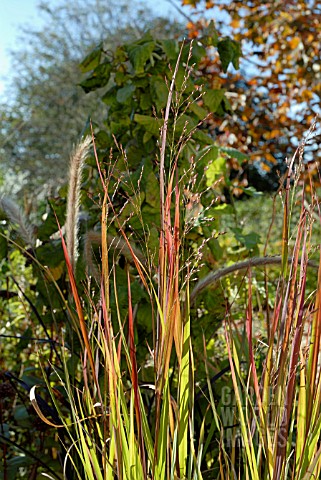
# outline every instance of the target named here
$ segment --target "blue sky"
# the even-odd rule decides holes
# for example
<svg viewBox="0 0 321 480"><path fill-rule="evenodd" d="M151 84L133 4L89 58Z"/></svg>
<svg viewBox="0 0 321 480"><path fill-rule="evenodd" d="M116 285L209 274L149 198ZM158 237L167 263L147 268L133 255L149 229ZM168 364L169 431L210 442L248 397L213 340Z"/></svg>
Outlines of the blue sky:
<svg viewBox="0 0 321 480"><path fill-rule="evenodd" d="M1 6L0 23L0 92L2 94L6 80L10 74L10 68L9 50L16 46L17 38L19 30L19 25L26 23L36 23L40 21L37 17L36 6L39 0L12 0L8 1L3 1Z"/></svg>
<svg viewBox="0 0 321 480"><path fill-rule="evenodd" d="M10 49L17 47L19 32L19 25L26 24L41 25L41 19L37 13L37 5L40 0L1 0L0 27L0 97L4 93L6 82L10 77ZM169 3L165 0L145 0L145 3L152 8L157 4L157 14L166 14L170 8ZM54 5L57 0L51 0L50 4ZM176 0L177 4L180 5L180 1Z"/></svg>

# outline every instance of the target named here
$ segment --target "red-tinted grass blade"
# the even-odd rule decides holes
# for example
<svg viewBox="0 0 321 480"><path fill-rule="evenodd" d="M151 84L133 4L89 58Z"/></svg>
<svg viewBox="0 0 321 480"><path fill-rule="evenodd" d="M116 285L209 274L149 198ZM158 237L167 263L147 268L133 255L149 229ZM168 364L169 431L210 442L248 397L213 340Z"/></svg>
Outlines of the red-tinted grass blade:
<svg viewBox="0 0 321 480"><path fill-rule="evenodd" d="M141 414L140 407L141 409L140 401L138 381L138 376L136 356L136 351L134 335L134 323L133 314L131 293L130 278L129 271L127 271L128 285L128 310L129 332L130 353L131 365L131 375L132 383L134 391L134 400L138 433L139 437L139 441L143 470L144 474L144 478L147 478L146 462L145 455L145 451L142 425Z"/></svg>
<svg viewBox="0 0 321 480"><path fill-rule="evenodd" d="M71 289L73 297L75 302L77 314L78 316L80 329L82 336L83 341L86 349L92 371L93 377L96 385L99 391L98 380L96 374L95 367L90 344L81 304L72 267L67 250L66 244L62 234L61 228L56 214L55 214L57 222L62 243L63 250L68 272Z"/></svg>

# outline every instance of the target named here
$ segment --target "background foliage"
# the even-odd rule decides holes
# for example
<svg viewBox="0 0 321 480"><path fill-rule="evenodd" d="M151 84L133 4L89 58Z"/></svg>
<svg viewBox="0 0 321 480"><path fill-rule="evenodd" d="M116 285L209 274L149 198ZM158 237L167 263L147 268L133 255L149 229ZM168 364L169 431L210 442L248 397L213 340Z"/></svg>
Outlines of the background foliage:
<svg viewBox="0 0 321 480"><path fill-rule="evenodd" d="M291 155L292 151L309 127L314 116L319 113L320 95L320 48L319 44L320 28L319 18L321 5L319 1L277 2L245 2L241 7L239 2L185 0L181 3L189 5L191 16L188 25L190 38L200 38L208 27L211 18L215 17L215 26L220 34L226 34L242 45L243 54L238 72L229 71L229 75L220 75L217 56L204 58L203 73L213 85L219 84L230 92L234 114L228 117L222 122L212 121L212 129L220 128L224 141L250 155L251 161L259 162L255 168L250 164L244 164L241 171L236 165L235 184L251 183L262 189L271 191L277 187L278 181L277 171L284 171L284 158ZM319 182L315 161L319 162L319 144L317 138L313 145L307 146L305 157L306 169L314 173L316 182ZM193 20L193 11L203 12L200 18ZM268 175L262 176L262 168Z"/></svg>
<svg viewBox="0 0 321 480"><path fill-rule="evenodd" d="M68 171L68 157L73 145L83 132L87 120L94 116L97 122L102 120L100 113L102 106L100 98L93 93L86 96L80 87L81 75L79 64L85 55L97 45L101 45L105 52L112 52L118 44L139 38L148 28L165 36L170 35L174 37L183 31L176 21L155 16L153 12L137 1L131 2L130 8L127 2L82 1L78 0L70 3L62 1L51 7L50 2L41 1L39 5L39 14L44 18L44 26L41 30L31 26L22 27L18 48L12 52L12 64L13 78L8 94L11 102L0 107L1 117L0 146L1 164L4 172L13 168L15 174L23 171L30 192L31 186L40 190L45 181L46 191L66 182Z"/></svg>
<svg viewBox="0 0 321 480"><path fill-rule="evenodd" d="M59 335L63 330L68 354L65 372L79 379L81 343L65 305L70 295L70 285L57 224L65 225L67 185L56 188L67 176L67 160L71 146L82 132L91 134L90 117L95 138L100 170L105 172L117 216L109 209L108 232L115 240L110 250L117 286L110 286L110 308L114 318L125 318L129 307L127 275L130 271L132 302L136 310L135 340L139 365L144 365L141 380L148 383L152 377L147 344L153 339L151 301L139 282L136 267L124 249L119 253L119 224L137 253L148 258L148 267L156 271L159 258L160 206L159 186L160 140L169 88L178 54L182 46L182 59L177 75L168 131L165 166L168 173L179 157L177 173L184 198L180 202L184 220L183 260L190 264L195 281L219 267L262 254L280 254L283 201L260 195L260 191L274 191L283 186L284 156L291 152L315 113L318 95L318 45L317 2L304 10L305 2L277 5L248 2L240 9L239 3L183 1L189 37L183 45L184 28L165 19L155 19L146 11L117 2L106 9L105 2L77 2L53 10L43 1L40 8L48 17L50 27L41 32L24 32L31 41L30 48L14 53L17 76L12 91L15 95L11 104L2 108L1 154L4 165L13 158L18 171L25 168L29 190L51 177L56 181L52 195L38 203L35 212L27 202L25 210L1 198L0 250L1 268L0 312L5 320L1 327L2 338L6 339L1 348L1 438L5 449L2 461L9 478L36 478L37 472L47 469L53 475L60 470L62 452L59 442L69 441L63 436L54 438L51 430L38 421L29 404L28 393L34 384L42 382L38 354L45 360L45 378L56 381L54 369L62 367ZM214 410L209 414L209 400L200 391L209 392L209 368L216 405L221 403L224 387L232 388L231 376L227 373L229 360L219 328L228 311L236 325L243 325L244 307L248 303L249 280L239 275L228 277L199 296L191 311L196 382L198 386L195 425L198 435L202 431L208 435L202 466L209 469L209 478L218 467L218 433L213 433ZM81 185L81 210L79 226L80 254L76 274L79 294L85 299L83 307L89 319L92 306L99 298L101 215L103 189L96 159L93 152L87 159ZM266 353L262 345L268 340L264 326L275 298L276 273L270 270L252 275L251 288L256 333L260 336L256 344L256 360L259 372ZM305 174L295 182L308 190L314 181L318 193L318 136L313 143L307 144L304 158ZM318 257L318 226L312 237L309 256ZM245 335L244 331L231 340L248 360L249 353L241 348ZM63 414L69 415L69 406L62 388L54 393L62 402ZM58 422L50 396L46 394L47 416ZM300 216L298 211L288 221L295 231ZM315 275L311 273L307 283L308 291L315 289ZM292 249L296 237L294 233L287 245ZM172 380L175 391L177 379L174 373ZM94 277L88 284L88 273Z"/></svg>

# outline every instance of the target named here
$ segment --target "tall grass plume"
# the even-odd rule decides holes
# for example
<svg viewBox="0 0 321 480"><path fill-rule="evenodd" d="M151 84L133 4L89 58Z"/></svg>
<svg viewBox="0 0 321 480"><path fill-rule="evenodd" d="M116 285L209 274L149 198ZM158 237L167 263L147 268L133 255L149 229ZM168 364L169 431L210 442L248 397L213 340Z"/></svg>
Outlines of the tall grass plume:
<svg viewBox="0 0 321 480"><path fill-rule="evenodd" d="M90 149L92 141L91 137L87 136L76 145L70 157L68 195L67 200L66 221L65 225L66 235L66 241L67 249L73 272L75 272L75 268L78 256L78 221L80 201L81 178L85 161Z"/></svg>

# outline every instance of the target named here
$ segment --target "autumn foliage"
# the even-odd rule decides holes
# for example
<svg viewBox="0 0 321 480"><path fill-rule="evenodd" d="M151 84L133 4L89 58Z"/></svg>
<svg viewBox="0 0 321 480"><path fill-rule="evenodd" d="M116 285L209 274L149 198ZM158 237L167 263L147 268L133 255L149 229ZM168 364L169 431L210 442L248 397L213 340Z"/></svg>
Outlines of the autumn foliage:
<svg viewBox="0 0 321 480"><path fill-rule="evenodd" d="M187 26L191 38L200 38L214 25L219 37L229 36L241 45L243 53L238 71L230 67L225 74L221 74L222 68L218 55L209 56L203 61L202 70L212 87L226 89L226 94L230 99L233 112L229 117L212 119L213 129L221 142L230 144L250 155L251 161L259 161L262 169L268 172L272 169L276 171L297 144L311 124L319 109L321 88L320 79L321 74L320 47L321 24L320 20L321 2L304 0L263 2L257 0L246 2L217 0L215 1L183 0L182 4L189 7L191 18ZM317 140L312 147L308 147L305 154L306 170L317 175L316 164L320 154ZM238 176L244 180L246 173L238 171Z"/></svg>

